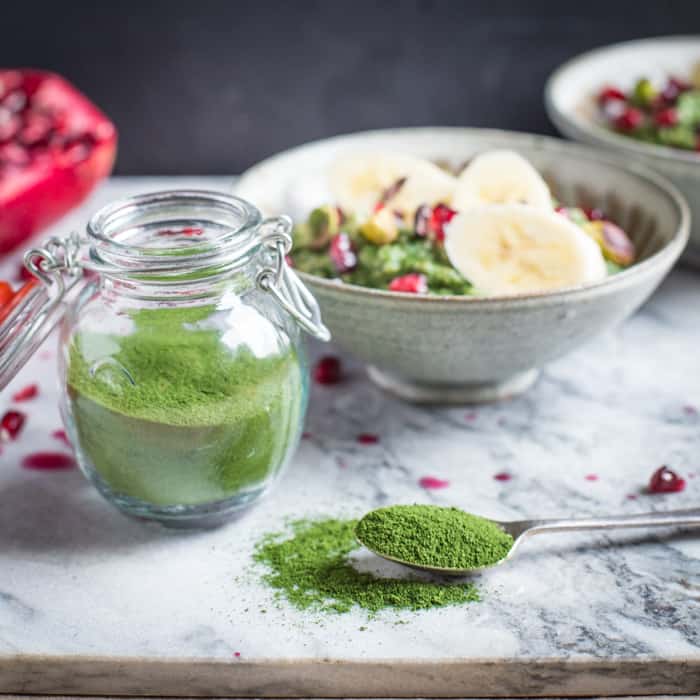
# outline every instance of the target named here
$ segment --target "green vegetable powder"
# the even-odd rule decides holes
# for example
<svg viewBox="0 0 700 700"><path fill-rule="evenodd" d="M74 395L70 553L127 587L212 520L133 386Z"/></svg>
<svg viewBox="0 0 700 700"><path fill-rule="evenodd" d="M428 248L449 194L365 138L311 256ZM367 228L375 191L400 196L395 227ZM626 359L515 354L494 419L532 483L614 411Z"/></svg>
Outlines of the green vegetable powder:
<svg viewBox="0 0 700 700"><path fill-rule="evenodd" d="M304 408L305 387L299 359L291 347L273 347L265 357L256 356L246 344L231 347L222 340L223 331L209 321L215 309L207 307L138 310L129 316L134 329L127 335L79 331L71 342L68 367L69 406L78 437L78 450L104 483L115 492L153 505L191 505L221 500L262 488L283 464L296 441Z"/></svg>
<svg viewBox="0 0 700 700"><path fill-rule="evenodd" d="M350 560L350 554L360 546L355 536L356 520L323 519L315 521L302 519L291 524L291 535L282 533L268 535L258 543L253 559L269 568L263 579L277 591L277 596L285 599L298 609L337 613L346 613L356 606L372 614L384 609L419 610L442 607L477 601L479 597L476 587L472 583L464 582L448 584L415 579L380 578L372 574L356 570Z"/></svg>
<svg viewBox="0 0 700 700"><path fill-rule="evenodd" d="M376 510L369 513L357 525L357 537L368 547L377 553L408 562L432 567L462 569L475 569L495 564L509 554L514 539L493 522L458 509L427 505L397 505Z"/></svg>

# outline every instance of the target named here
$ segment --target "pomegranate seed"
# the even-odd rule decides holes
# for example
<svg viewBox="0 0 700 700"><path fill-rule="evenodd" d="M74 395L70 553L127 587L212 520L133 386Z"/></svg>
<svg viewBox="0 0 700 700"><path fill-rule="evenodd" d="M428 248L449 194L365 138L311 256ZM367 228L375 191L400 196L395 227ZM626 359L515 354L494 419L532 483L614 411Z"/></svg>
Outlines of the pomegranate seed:
<svg viewBox="0 0 700 700"><path fill-rule="evenodd" d="M428 290L428 285L426 276L418 273L411 273L394 278L390 283L388 289L394 292L398 292L418 294L425 294Z"/></svg>
<svg viewBox="0 0 700 700"><path fill-rule="evenodd" d="M662 466L654 472L649 482L648 489L649 493L670 493L683 491L686 485L685 480L666 466Z"/></svg>
<svg viewBox="0 0 700 700"><path fill-rule="evenodd" d="M19 113L24 109L27 103L27 95L21 90L14 90L2 98L2 106L14 113Z"/></svg>
<svg viewBox="0 0 700 700"><path fill-rule="evenodd" d="M13 395L12 400L15 402L21 402L33 399L38 395L39 391L37 384L32 384L28 385Z"/></svg>
<svg viewBox="0 0 700 700"><path fill-rule="evenodd" d="M23 457L22 466L27 469L42 470L59 470L73 468L75 465L75 459L70 455L54 452L39 452Z"/></svg>
<svg viewBox="0 0 700 700"><path fill-rule="evenodd" d="M235 652L234 653L234 657L239 658L240 658L241 654L241 653L237 651Z"/></svg>
<svg viewBox="0 0 700 700"><path fill-rule="evenodd" d="M0 99L3 99L13 91L21 87L23 82L22 73L17 70L0 70Z"/></svg>
<svg viewBox="0 0 700 700"><path fill-rule="evenodd" d="M607 86L601 90L598 96L598 100L599 104L603 105L611 100L615 100L626 101L627 97L623 91L615 87L611 86Z"/></svg>
<svg viewBox="0 0 700 700"><path fill-rule="evenodd" d="M44 141L48 137L53 125L52 119L48 116L39 112L34 111L30 111L25 114L24 123L19 134L19 138L22 143L27 146L32 146Z"/></svg>
<svg viewBox="0 0 700 700"><path fill-rule="evenodd" d="M668 107L655 113L654 118L655 123L661 127L675 126L678 122L678 117L676 109L672 107Z"/></svg>
<svg viewBox="0 0 700 700"><path fill-rule="evenodd" d="M698 414L698 409L695 405L688 404L683 407L683 410L685 414L690 416L694 416Z"/></svg>
<svg viewBox="0 0 700 700"><path fill-rule="evenodd" d="M494 479L498 481L504 482L509 481L513 478L511 474L507 472L499 472L493 476Z"/></svg>
<svg viewBox="0 0 700 700"><path fill-rule="evenodd" d="M357 258L352 241L347 233L341 232L331 238L329 250L329 255L338 273L345 273L354 269L357 264Z"/></svg>
<svg viewBox="0 0 700 700"><path fill-rule="evenodd" d="M14 296L14 292L12 287L9 283L4 281L0 281L0 307L1 307L10 302Z"/></svg>
<svg viewBox="0 0 700 700"><path fill-rule="evenodd" d="M67 141L62 144L62 153L58 157L58 161L64 166L77 164L88 159L92 152L96 144L94 137L90 134L86 134L71 140Z"/></svg>
<svg viewBox="0 0 700 700"><path fill-rule="evenodd" d="M465 420L469 422L473 422L477 419L478 415L477 413L472 411L472 412L465 414Z"/></svg>
<svg viewBox="0 0 700 700"><path fill-rule="evenodd" d="M342 368L340 359L333 356L324 356L315 364L313 375L316 382L323 385L339 383L342 378Z"/></svg>
<svg viewBox="0 0 700 700"><path fill-rule="evenodd" d="M21 118L8 109L3 106L0 106L0 142L4 142L13 138L18 132L22 123Z"/></svg>
<svg viewBox="0 0 700 700"><path fill-rule="evenodd" d="M457 212L444 204L437 204L434 208L430 220L430 228L438 241L444 241L445 236L444 225L450 222Z"/></svg>
<svg viewBox="0 0 700 700"><path fill-rule="evenodd" d="M617 128L623 131L631 131L640 126L643 120L643 115L641 111L633 107L628 107L621 115L614 120L614 123Z"/></svg>
<svg viewBox="0 0 700 700"><path fill-rule="evenodd" d="M441 489L449 487L450 483L448 480L444 480L436 477L430 476L426 476L419 479L419 485L423 488L428 490L432 490Z"/></svg>
<svg viewBox="0 0 700 700"><path fill-rule="evenodd" d="M59 429L52 432L51 437L62 442L71 448L71 444L66 433L64 429Z"/></svg>
<svg viewBox="0 0 700 700"><path fill-rule="evenodd" d="M11 142L0 145L0 164L5 164L18 167L26 165L30 162L31 158L30 155L25 148L18 144L13 142Z"/></svg>
<svg viewBox="0 0 700 700"><path fill-rule="evenodd" d="M203 235L204 233L204 229L200 227L186 227L181 230L182 235L188 236Z"/></svg>
<svg viewBox="0 0 700 700"><path fill-rule="evenodd" d="M378 435L369 433L362 433L357 436L357 442L364 445L375 444L379 443L380 439Z"/></svg>
<svg viewBox="0 0 700 700"><path fill-rule="evenodd" d="M594 474L586 474L584 478L585 480L593 482L598 480L599 479L598 475Z"/></svg>
<svg viewBox="0 0 700 700"><path fill-rule="evenodd" d="M598 208L582 208L587 218L591 221L603 220L605 218L604 214L602 210Z"/></svg>
<svg viewBox="0 0 700 700"><path fill-rule="evenodd" d="M11 410L11 411L6 412L0 421L0 440L5 441L16 440L25 423L26 417L23 413Z"/></svg>

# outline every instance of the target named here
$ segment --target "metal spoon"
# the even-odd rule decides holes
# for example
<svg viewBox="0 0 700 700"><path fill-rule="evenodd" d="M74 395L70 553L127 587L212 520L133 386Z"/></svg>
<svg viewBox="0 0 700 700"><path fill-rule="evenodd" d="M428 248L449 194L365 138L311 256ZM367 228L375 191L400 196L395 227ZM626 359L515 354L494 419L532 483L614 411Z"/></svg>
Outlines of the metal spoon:
<svg viewBox="0 0 700 700"><path fill-rule="evenodd" d="M412 563L378 552L358 538L362 544L382 558L419 570L447 576L462 576L496 566L512 559L523 540L532 535L555 532L565 532L595 530L609 530L640 527L653 528L696 525L700 526L700 509L690 509L662 512L656 512L595 518L567 519L544 519L500 522L491 521L513 537L514 542L506 557L486 567L463 569L436 567Z"/></svg>

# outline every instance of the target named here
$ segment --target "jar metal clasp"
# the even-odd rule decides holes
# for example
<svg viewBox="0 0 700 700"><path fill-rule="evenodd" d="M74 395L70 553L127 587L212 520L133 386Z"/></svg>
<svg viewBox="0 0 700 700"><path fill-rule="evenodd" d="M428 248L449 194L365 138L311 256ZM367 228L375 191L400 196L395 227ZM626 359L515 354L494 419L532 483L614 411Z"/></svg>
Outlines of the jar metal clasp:
<svg viewBox="0 0 700 700"><path fill-rule="evenodd" d="M280 305L296 322L299 326L311 335L322 341L330 340L330 332L321 320L320 310L315 299L285 260L292 247L292 220L285 215L266 219L259 225L259 234L264 246L273 253L273 266L262 268L257 277L257 283L260 288L272 295Z"/></svg>
<svg viewBox="0 0 700 700"><path fill-rule="evenodd" d="M37 349L63 316L67 306L66 297L82 278L84 269L78 259L81 243L79 235L74 232L65 238L55 237L49 238L43 247L29 250L24 256L24 264L35 278L26 284L17 303L13 303L0 321L0 391L4 388Z"/></svg>

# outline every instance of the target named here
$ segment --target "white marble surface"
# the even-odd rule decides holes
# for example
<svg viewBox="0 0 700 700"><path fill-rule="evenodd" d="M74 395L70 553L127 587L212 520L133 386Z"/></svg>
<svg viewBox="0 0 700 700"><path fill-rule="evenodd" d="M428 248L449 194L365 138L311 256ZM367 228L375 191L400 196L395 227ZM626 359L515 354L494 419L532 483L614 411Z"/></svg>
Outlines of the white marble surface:
<svg viewBox="0 0 700 700"><path fill-rule="evenodd" d="M531 393L510 402L475 409L414 407L389 398L367 380L361 367L347 359L348 377L341 385L313 388L305 438L285 478L269 497L239 521L211 533L177 534L129 520L104 503L77 471L39 472L20 468L21 457L31 451L64 449L50 434L59 427L54 342L51 338L0 398L0 412L10 407L13 391L36 380L42 397L20 406L30 416L19 441L3 446L0 456L0 692L70 692L77 673L93 677L85 692L139 692L109 680L110 659L123 675L131 660L202 664L233 670L225 685L201 692L236 695L235 667L268 669L289 660L312 669L315 662L393 663L481 665L493 661L530 667L549 659L562 690L577 689L568 679L586 666L649 662L658 676L670 673L663 687L647 684L649 692L700 691L700 533L626 533L614 537L553 535L532 540L513 563L477 578L484 602L461 607L415 613L385 612L370 620L361 612L329 617L300 612L275 602L250 563L251 546L262 533L280 528L287 517L346 514L354 516L382 503L419 501L455 505L495 518L626 513L698 506L700 495L700 274L681 269L674 272L643 310L622 327L549 367ZM226 179L114 180L58 229L81 225L96 207L122 193L186 184L224 188ZM666 462L688 479L688 488L681 494L650 496L642 491L652 471ZM640 692L640 670L614 681L580 686L587 693ZM425 492L417 482L427 474L451 481L449 488ZM367 431L381 436L378 445L358 445L356 436ZM93 676L88 657L97 657L105 688ZM63 671L32 683L55 660ZM358 566L390 571L363 554ZM510 691L494 674L494 694ZM501 483L492 476L505 470L515 477ZM367 686L359 672L356 696Z"/></svg>

